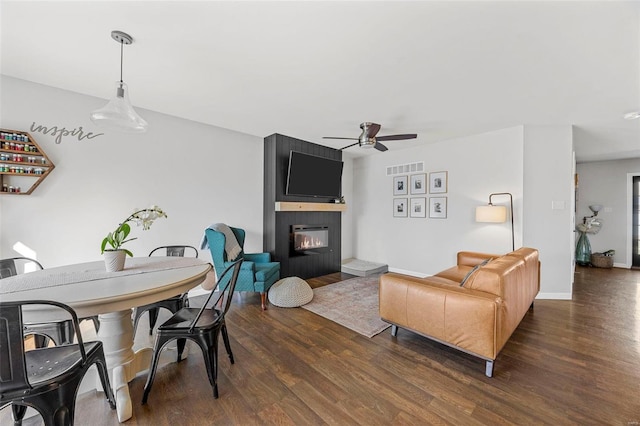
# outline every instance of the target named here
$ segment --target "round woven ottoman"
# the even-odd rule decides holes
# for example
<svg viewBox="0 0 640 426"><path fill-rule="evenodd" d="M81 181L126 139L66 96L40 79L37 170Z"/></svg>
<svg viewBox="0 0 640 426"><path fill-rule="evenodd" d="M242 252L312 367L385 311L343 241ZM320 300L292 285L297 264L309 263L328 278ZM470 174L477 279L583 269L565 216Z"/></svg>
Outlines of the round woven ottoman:
<svg viewBox="0 0 640 426"><path fill-rule="evenodd" d="M288 277L278 281L271 286L268 293L268 298L270 303L275 306L288 308L301 306L311 301L313 297L313 291L307 282L298 277Z"/></svg>

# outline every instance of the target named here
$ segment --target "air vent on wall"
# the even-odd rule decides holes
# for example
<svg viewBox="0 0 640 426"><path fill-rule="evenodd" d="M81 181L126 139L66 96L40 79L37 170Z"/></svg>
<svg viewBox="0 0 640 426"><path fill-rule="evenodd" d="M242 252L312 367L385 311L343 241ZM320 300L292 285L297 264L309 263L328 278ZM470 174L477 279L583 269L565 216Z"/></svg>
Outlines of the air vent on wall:
<svg viewBox="0 0 640 426"><path fill-rule="evenodd" d="M386 166L386 175L389 176L399 174L413 173L424 172L424 162L417 162L415 163L411 163L400 165Z"/></svg>

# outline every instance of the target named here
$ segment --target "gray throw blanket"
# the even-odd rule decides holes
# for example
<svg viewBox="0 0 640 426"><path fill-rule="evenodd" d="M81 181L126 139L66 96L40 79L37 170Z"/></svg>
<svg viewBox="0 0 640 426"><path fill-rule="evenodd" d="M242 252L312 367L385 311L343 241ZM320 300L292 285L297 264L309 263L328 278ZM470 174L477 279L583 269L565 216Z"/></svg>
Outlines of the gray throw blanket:
<svg viewBox="0 0 640 426"><path fill-rule="evenodd" d="M223 233L225 236L225 251L227 255L227 260L230 261L236 260L242 250L242 248L239 244L233 232L230 227L225 224L221 223L214 223L207 228ZM200 248L204 250L209 248L208 242L206 236L206 231L202 239Z"/></svg>

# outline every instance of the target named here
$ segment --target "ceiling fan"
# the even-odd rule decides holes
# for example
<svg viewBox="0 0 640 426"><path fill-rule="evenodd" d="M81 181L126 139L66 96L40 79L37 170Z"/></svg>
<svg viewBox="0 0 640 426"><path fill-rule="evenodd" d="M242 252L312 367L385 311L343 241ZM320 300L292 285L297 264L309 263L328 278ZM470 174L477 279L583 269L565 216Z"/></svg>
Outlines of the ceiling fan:
<svg viewBox="0 0 640 426"><path fill-rule="evenodd" d="M374 148L383 152L388 150L387 147L379 142L380 141L398 140L413 139L417 137L417 134L399 134L376 137L376 135L379 131L381 127L380 124L369 122L365 122L360 124L362 132L358 138L340 137L323 137L323 139L357 140L358 142L352 144L339 149L342 150L357 145L363 148Z"/></svg>

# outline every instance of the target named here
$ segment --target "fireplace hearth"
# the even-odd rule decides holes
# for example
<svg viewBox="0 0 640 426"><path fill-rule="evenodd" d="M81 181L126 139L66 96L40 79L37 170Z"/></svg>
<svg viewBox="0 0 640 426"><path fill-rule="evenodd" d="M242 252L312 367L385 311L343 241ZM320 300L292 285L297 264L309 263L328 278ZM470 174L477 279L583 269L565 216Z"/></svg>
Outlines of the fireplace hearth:
<svg viewBox="0 0 640 426"><path fill-rule="evenodd" d="M290 242L290 256L298 256L320 254L330 251L329 230L329 226L325 225L291 225Z"/></svg>

